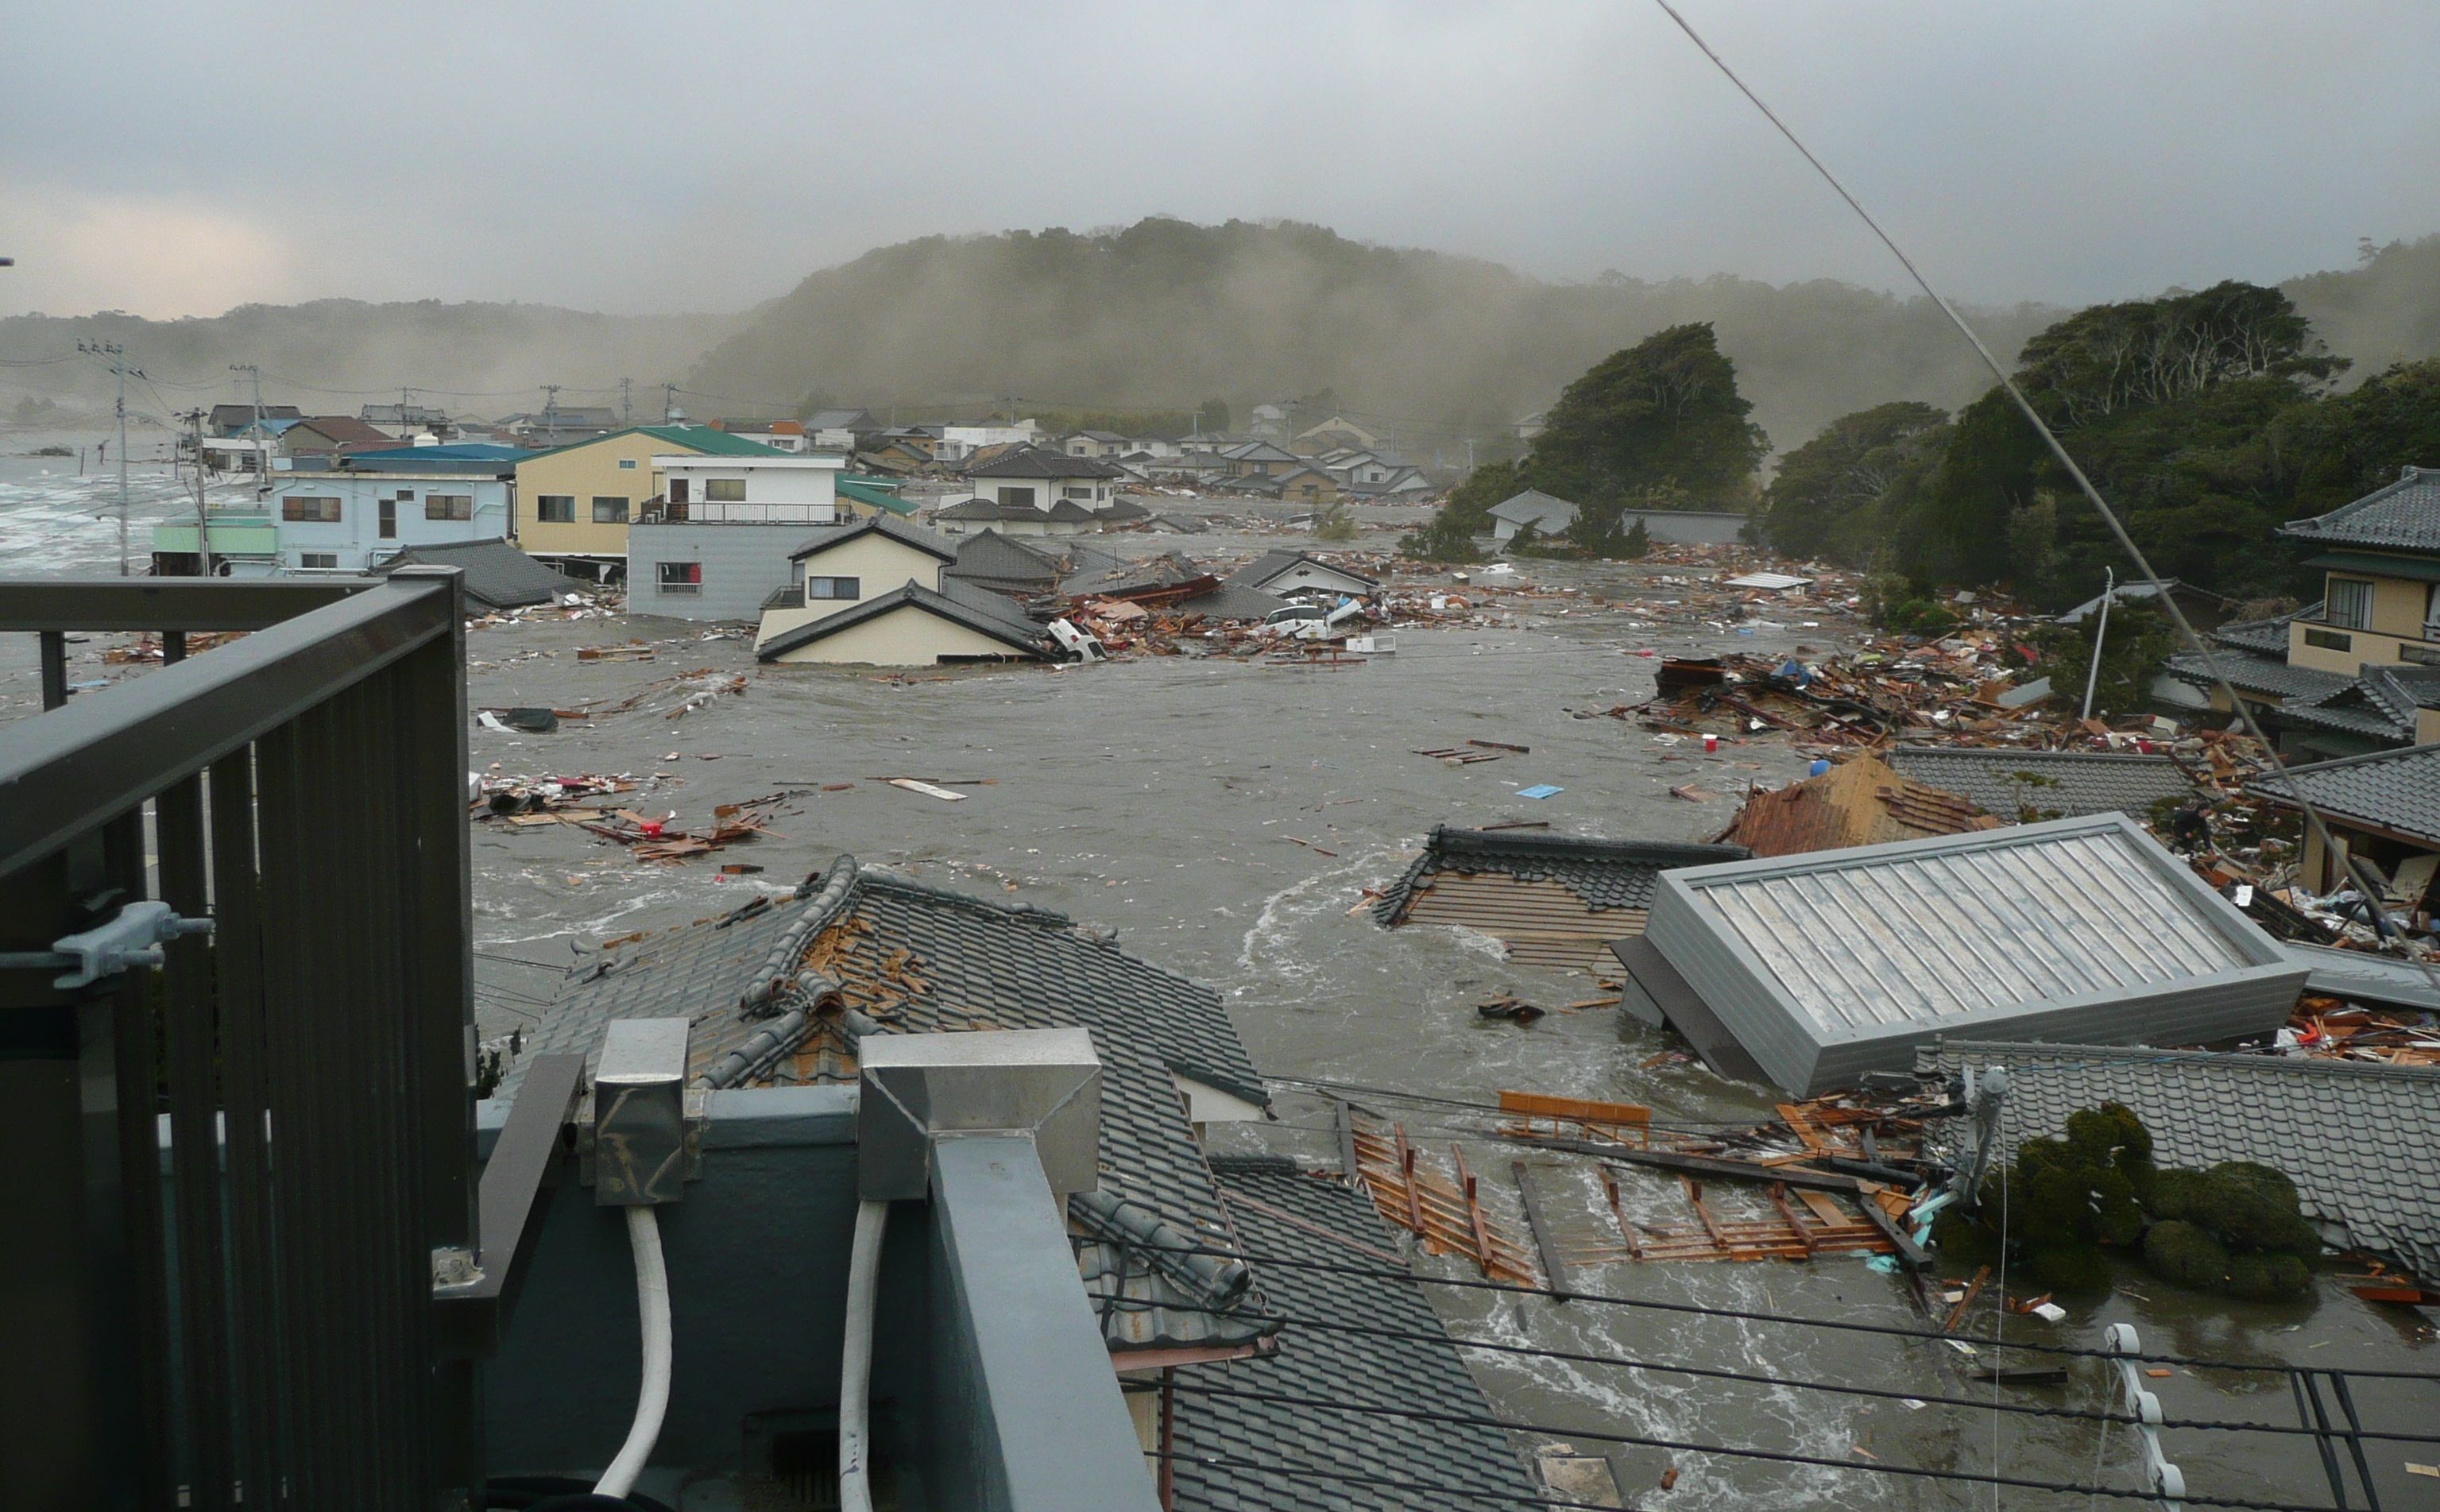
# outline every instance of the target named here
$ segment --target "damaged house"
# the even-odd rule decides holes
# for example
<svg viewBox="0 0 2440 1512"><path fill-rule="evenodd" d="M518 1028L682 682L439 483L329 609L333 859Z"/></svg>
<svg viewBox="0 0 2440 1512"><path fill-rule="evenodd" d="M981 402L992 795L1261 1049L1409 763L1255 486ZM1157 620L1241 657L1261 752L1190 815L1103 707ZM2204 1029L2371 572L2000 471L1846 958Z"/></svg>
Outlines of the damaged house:
<svg viewBox="0 0 2440 1512"><path fill-rule="evenodd" d="M1663 872L1656 880L1644 934L1611 946L1630 976L1624 1004L1648 1021L1677 1027L1715 1069L1809 1096L1856 1085L1866 1072L1910 1071L1915 1048L1940 1035L2122 1044L2197 1044L2274 1033L2295 1006L2307 969L2130 819L2115 813L1869 847Z"/></svg>
<svg viewBox="0 0 2440 1512"><path fill-rule="evenodd" d="M1375 905L1375 917L1387 927L1435 924L1474 929L1501 941L1509 959L1523 964L1593 973L1609 969L1607 943L1642 933L1658 876L1667 869L1742 859L1749 854L1740 846L1611 840L1513 831L1490 832L1434 826L1421 854Z"/></svg>
<svg viewBox="0 0 2440 1512"><path fill-rule="evenodd" d="M758 661L854 663L881 666L918 666L1040 658L1047 653L1045 632L1009 598L946 575L959 554L946 541L889 515L875 515L859 523L815 532L788 559L793 581L764 601L755 646Z"/></svg>

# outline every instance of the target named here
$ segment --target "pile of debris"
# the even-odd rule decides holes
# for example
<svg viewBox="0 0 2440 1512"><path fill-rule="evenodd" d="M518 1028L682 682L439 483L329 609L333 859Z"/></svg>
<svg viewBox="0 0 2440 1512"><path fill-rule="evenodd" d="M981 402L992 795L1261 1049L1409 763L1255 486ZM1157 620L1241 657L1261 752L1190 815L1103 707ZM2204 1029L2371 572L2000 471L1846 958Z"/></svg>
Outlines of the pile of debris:
<svg viewBox="0 0 2440 1512"><path fill-rule="evenodd" d="M495 822L520 829L565 823L623 846L639 861L680 862L768 836L776 836L767 823L795 792L782 791L737 802L716 804L709 828L678 828L674 809L655 818L613 801L644 785L646 780L627 774L612 776L583 775L567 777L478 776L469 809L476 822ZM743 875L762 870L747 863L724 866L723 872Z"/></svg>

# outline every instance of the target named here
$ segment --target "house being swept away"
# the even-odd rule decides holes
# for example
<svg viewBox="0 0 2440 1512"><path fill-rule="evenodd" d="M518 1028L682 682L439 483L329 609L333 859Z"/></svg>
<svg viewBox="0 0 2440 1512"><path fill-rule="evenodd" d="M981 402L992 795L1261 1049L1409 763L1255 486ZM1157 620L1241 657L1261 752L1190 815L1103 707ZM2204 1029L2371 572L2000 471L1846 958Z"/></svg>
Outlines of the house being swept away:
<svg viewBox="0 0 2440 1512"><path fill-rule="evenodd" d="M1901 775L1870 752L1859 752L1826 773L1775 790L1754 793L1717 839L1762 856L1777 856L1972 832L1997 827L2000 823L1967 798Z"/></svg>
<svg viewBox="0 0 2440 1512"><path fill-rule="evenodd" d="M959 552L946 540L888 515L877 515L857 524L816 531L789 556L790 583L765 600L755 652L760 661L914 666L1040 658L1046 651L1045 631L1008 597L946 576Z"/></svg>
<svg viewBox="0 0 2440 1512"><path fill-rule="evenodd" d="M1641 521L1651 543L1661 545L1722 545L1739 542L1750 517L1736 513L1716 511L1625 510L1620 513L1620 529L1625 531ZM1562 533L1573 524L1581 507L1576 504L1529 488L1491 508L1495 544L1505 547L1522 528L1531 525L1538 535L1547 537Z"/></svg>
<svg viewBox="0 0 2440 1512"><path fill-rule="evenodd" d="M1577 504L1528 488L1490 508L1496 544L1505 547L1519 531L1530 526L1536 534L1546 537L1559 535L1571 527L1580 510Z"/></svg>
<svg viewBox="0 0 2440 1512"><path fill-rule="evenodd" d="M413 547L399 553L375 570L386 575L407 567L442 566L458 568L462 575L464 596L469 604L487 613L553 603L578 587L570 579L538 562L507 540L490 540Z"/></svg>
<svg viewBox="0 0 2440 1512"><path fill-rule="evenodd" d="M2294 788L2320 812L2338 844L2354 859L2368 866L2395 907L2410 912L2431 906L2435 867L2440 867L2440 743L2290 767L2249 783L2248 793L2286 807L2295 808ZM2355 885L2345 874L2346 868L2323 847L2319 834L2307 827L2299 879L2312 891L2325 893Z"/></svg>
<svg viewBox="0 0 2440 1512"><path fill-rule="evenodd" d="M2301 1207L2337 1248L2364 1250L2395 1259L2426 1279L2440 1274L2440 1069L2302 1057L2164 1053L2087 1045L2007 1043L1945 1038L1919 1051L1919 1069L1952 1076L2002 1068L2008 1080L1997 1158L2009 1160L2021 1141L2061 1135L2071 1114L2111 1101L2132 1109L2152 1137L2156 1163L2163 1167L2200 1168L2227 1161L2272 1165L2294 1180ZM1935 1141L1953 1156L1969 1147L1965 1120L1950 1120L1936 1127Z"/></svg>
<svg viewBox="0 0 2440 1512"><path fill-rule="evenodd" d="M1381 585L1377 581L1297 550L1268 550L1226 579L1231 585L1283 596L1308 594L1368 598L1378 594Z"/></svg>
<svg viewBox="0 0 2440 1512"><path fill-rule="evenodd" d="M711 1098L735 1089L853 1088L865 1058L894 1038L971 1031L1084 1030L1099 1065L1098 1176L1059 1208L1081 1287L1147 1456L1167 1443L1272 1461L1310 1451L1311 1416L1190 1389L1315 1393L1336 1399L1390 1399L1487 1415L1461 1359L1413 1282L1351 1282L1262 1263L1363 1246L1372 1269L1402 1269L1366 1197L1275 1160L1212 1163L1203 1148L1211 1125L1265 1120L1271 1100L1214 991L1121 950L1107 935L1050 911L953 892L840 857L791 893L605 947L571 971L494 1095L510 1097L536 1057L555 1052L592 1056L612 1019L685 1017L692 1021L688 1080ZM1367 1423L1378 1458L1429 1447L1435 1480L1451 1473L1508 1501L1534 1494L1501 1431ZM1175 1508L1293 1507L1301 1480L1254 1478L1180 1459ZM1374 1319L1407 1336L1398 1340L1297 1330L1296 1317Z"/></svg>
<svg viewBox="0 0 2440 1512"><path fill-rule="evenodd" d="M2141 819L2162 801L2181 802L2195 797L2194 785L2170 756L2120 752L2012 750L2007 748L1898 747L1887 752L1888 766L1899 776L1964 798L2005 822L2024 822L2117 811Z"/></svg>
<svg viewBox="0 0 2440 1512"><path fill-rule="evenodd" d="M1866 1071L1910 1070L1916 1047L1941 1035L2115 1044L2192 1045L2273 1033L2293 1010L2307 969L2130 819L2115 813L1911 841L1666 872L1658 876L1644 935L1611 947L1630 975L1624 1005L1648 1021L1676 1026L1717 1070L1762 1077L1801 1097L1854 1086Z"/></svg>
<svg viewBox="0 0 2440 1512"><path fill-rule="evenodd" d="M1607 943L1642 933L1657 876L1672 868L1744 859L1749 853L1739 846L1602 839L1518 831L1490 832L1434 826L1420 855L1374 905L1375 917L1387 927L1435 924L1474 929L1501 941L1510 960L1522 963L1593 973L1608 969Z"/></svg>
<svg viewBox="0 0 2440 1512"><path fill-rule="evenodd" d="M2323 571L2325 592L2321 602L2274 619L2222 625L2214 633L2218 668L2244 701L2271 729L2284 753L2333 758L2440 739L2440 687L2423 674L2440 667L2440 470L2408 466L2397 480L2331 513L2284 525L2280 535L2321 549L2305 565ZM2228 712L2227 701L2198 652L2170 657L2169 675L2202 691L2213 708Z"/></svg>

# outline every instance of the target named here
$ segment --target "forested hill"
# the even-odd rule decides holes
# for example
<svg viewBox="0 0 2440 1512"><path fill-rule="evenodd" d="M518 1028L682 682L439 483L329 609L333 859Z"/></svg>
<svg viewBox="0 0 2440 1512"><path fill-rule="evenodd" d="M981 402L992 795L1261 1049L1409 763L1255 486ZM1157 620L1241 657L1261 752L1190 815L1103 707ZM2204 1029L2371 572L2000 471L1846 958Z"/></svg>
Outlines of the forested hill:
<svg viewBox="0 0 2440 1512"><path fill-rule="evenodd" d="M910 241L815 274L750 317L696 368L692 387L751 395L813 393L855 404L1020 401L1041 408L1184 407L1216 395L1237 405L1330 391L1351 414L1391 421L1408 449L1500 426L1542 406L1596 360L1669 325L1710 320L1772 441L1793 446L1836 416L1877 400L1915 397L1951 407L1982 391L1971 353L1929 306L1827 280L1781 287L1728 277L1653 283L1611 275L1590 284L1548 284L1481 260L1362 244L1314 225L1234 222L1211 227L1156 218L1119 231L1081 235L1058 230ZM2008 355L2060 311L1983 312L1993 346Z"/></svg>

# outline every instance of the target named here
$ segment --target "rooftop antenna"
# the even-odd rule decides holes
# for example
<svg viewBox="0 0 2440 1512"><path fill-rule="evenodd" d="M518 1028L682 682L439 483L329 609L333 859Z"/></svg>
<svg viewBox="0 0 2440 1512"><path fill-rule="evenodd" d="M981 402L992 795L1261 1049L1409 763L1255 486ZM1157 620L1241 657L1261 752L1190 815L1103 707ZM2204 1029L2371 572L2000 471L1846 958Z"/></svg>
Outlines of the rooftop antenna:
<svg viewBox="0 0 2440 1512"><path fill-rule="evenodd" d="M104 356L117 379L116 415L117 419L119 509L118 531L119 576L130 576L129 515L130 500L126 452L127 444L125 396L126 378L132 373L140 379L144 376L140 369L130 369L124 362L124 347L117 343L79 340L76 349L81 353Z"/></svg>

